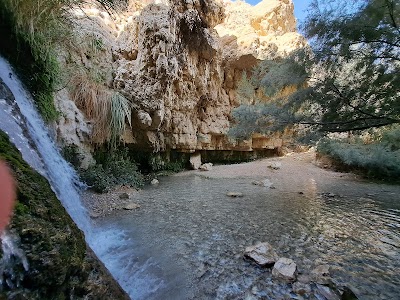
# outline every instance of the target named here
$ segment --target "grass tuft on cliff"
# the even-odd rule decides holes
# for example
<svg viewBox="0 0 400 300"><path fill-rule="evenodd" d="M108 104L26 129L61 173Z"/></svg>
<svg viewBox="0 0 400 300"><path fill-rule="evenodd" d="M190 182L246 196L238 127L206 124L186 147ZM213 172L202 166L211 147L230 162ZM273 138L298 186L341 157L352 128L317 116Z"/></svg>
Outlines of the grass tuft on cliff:
<svg viewBox="0 0 400 300"><path fill-rule="evenodd" d="M89 119L93 120L93 125L92 142L100 145L109 142L112 149L116 149L120 136L125 132L127 122L131 128L131 117L132 105L130 101L116 91L109 89L96 79L90 72L80 71L75 74L71 80L70 89L70 93L73 100L81 111L82 110Z"/></svg>

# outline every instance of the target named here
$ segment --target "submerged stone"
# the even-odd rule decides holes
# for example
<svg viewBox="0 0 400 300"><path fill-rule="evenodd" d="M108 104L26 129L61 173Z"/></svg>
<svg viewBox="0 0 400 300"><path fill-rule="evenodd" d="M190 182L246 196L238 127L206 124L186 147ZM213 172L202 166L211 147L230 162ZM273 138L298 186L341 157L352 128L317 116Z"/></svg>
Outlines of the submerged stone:
<svg viewBox="0 0 400 300"><path fill-rule="evenodd" d="M263 242L253 246L246 247L245 251L244 256L253 260L259 265L265 267L263 266L269 267L273 265L278 259L278 256L272 246L267 242Z"/></svg>
<svg viewBox="0 0 400 300"><path fill-rule="evenodd" d="M235 197L233 198L238 197L243 197L243 193L239 192L227 192L226 195L230 197Z"/></svg>
<svg viewBox="0 0 400 300"><path fill-rule="evenodd" d="M212 170L212 168L213 164L211 163L204 163L206 164L202 164L200 167L200 170L203 171L208 171Z"/></svg>
<svg viewBox="0 0 400 300"><path fill-rule="evenodd" d="M297 271L297 267L295 263L292 259L282 257L276 262L273 268L272 273L273 276L287 281L293 281L296 279Z"/></svg>
<svg viewBox="0 0 400 300"><path fill-rule="evenodd" d="M329 265L319 265L311 271L311 277L313 282L320 284L328 284L332 281L331 280L329 269L330 269Z"/></svg>
<svg viewBox="0 0 400 300"><path fill-rule="evenodd" d="M134 210L140 208L140 205L136 203L129 203L123 207L125 208L123 209L128 210Z"/></svg>

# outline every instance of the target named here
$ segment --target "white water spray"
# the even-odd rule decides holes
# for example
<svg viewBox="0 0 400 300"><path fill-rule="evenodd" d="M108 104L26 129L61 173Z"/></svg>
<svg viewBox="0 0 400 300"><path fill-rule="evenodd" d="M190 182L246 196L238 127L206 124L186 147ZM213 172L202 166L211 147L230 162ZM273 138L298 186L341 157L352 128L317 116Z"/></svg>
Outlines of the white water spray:
<svg viewBox="0 0 400 300"><path fill-rule="evenodd" d="M136 299L145 299L154 289L158 289L163 284L145 273L149 263L143 266L135 264L131 255L131 240L124 238L125 232L120 229L110 231L102 229L95 233L87 212L80 200L79 188L81 184L75 171L61 156L58 148L52 140L44 123L34 106L32 97L26 90L7 61L0 56L0 77L12 92L15 98L16 105L8 103L5 99L0 99L0 129L6 132L10 139L19 150L27 163L48 179L53 190L72 219L85 234L85 238L91 248L105 265L124 290L132 297ZM4 249L9 253L8 257L12 260L18 258L19 263L27 267L23 259L23 254L18 247L18 243L11 243L14 237L8 233L1 237ZM12 268L8 265L6 272L11 273ZM118 254L113 253L117 249L124 249Z"/></svg>
<svg viewBox="0 0 400 300"><path fill-rule="evenodd" d="M27 93L23 86L7 61L0 57L0 76L4 82L9 88L13 94L16 102L21 113L24 117L29 135L35 145L43 163L36 161L37 157L29 156L23 154L24 159L32 166L38 166L42 165L44 168L44 175L50 183L54 192L78 227L84 232L86 236L90 235L90 221L86 210L81 203L78 188L79 181L73 168L62 158L58 149L50 137L43 121L34 106L31 95ZM19 128L17 136L9 136L13 140L21 140L23 131L21 127L21 122L15 122Z"/></svg>

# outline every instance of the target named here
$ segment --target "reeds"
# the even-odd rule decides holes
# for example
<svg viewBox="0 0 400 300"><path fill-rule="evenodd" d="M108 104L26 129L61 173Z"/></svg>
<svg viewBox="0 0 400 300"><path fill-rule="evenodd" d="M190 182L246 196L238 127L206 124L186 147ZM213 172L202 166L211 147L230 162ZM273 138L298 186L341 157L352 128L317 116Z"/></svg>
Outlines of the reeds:
<svg viewBox="0 0 400 300"><path fill-rule="evenodd" d="M70 83L70 90L71 96L78 108L82 110L88 118L92 120L93 124L92 138L92 142L98 144L109 142L112 147L116 147L120 137L126 129L126 123L131 127L131 111L132 107L130 101L117 92L109 89L103 85L90 78L90 76L79 71L72 79Z"/></svg>

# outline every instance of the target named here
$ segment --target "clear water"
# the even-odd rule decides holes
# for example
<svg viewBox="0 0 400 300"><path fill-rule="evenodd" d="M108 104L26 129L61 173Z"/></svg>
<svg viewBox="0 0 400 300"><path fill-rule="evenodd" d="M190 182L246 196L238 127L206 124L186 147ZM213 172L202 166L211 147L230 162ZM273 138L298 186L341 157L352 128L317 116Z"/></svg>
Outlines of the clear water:
<svg viewBox="0 0 400 300"><path fill-rule="evenodd" d="M110 256L119 262L124 279L121 283L134 299L287 299L296 298L291 289L291 285L271 278L269 269L262 269L243 259L244 248L259 241L269 241L281 256L292 258L297 264L300 272L306 274L318 264L330 264L334 283L351 287L360 299L400 299L400 289L400 196L400 187L373 184L334 178L328 181L303 177L302 194L288 186L286 192L280 184L274 191L250 184L255 178L207 178L188 172L185 176L174 176L161 179L160 185L155 187L149 186L134 200L141 205L141 209L133 212L122 212L99 221L98 226L105 238L117 238L119 232L123 232L123 238L126 242L124 247L104 249L105 256ZM244 198L231 198L226 196L226 191L242 191ZM326 192L337 194L332 198L325 196ZM151 281L150 286L146 280L147 276Z"/></svg>

